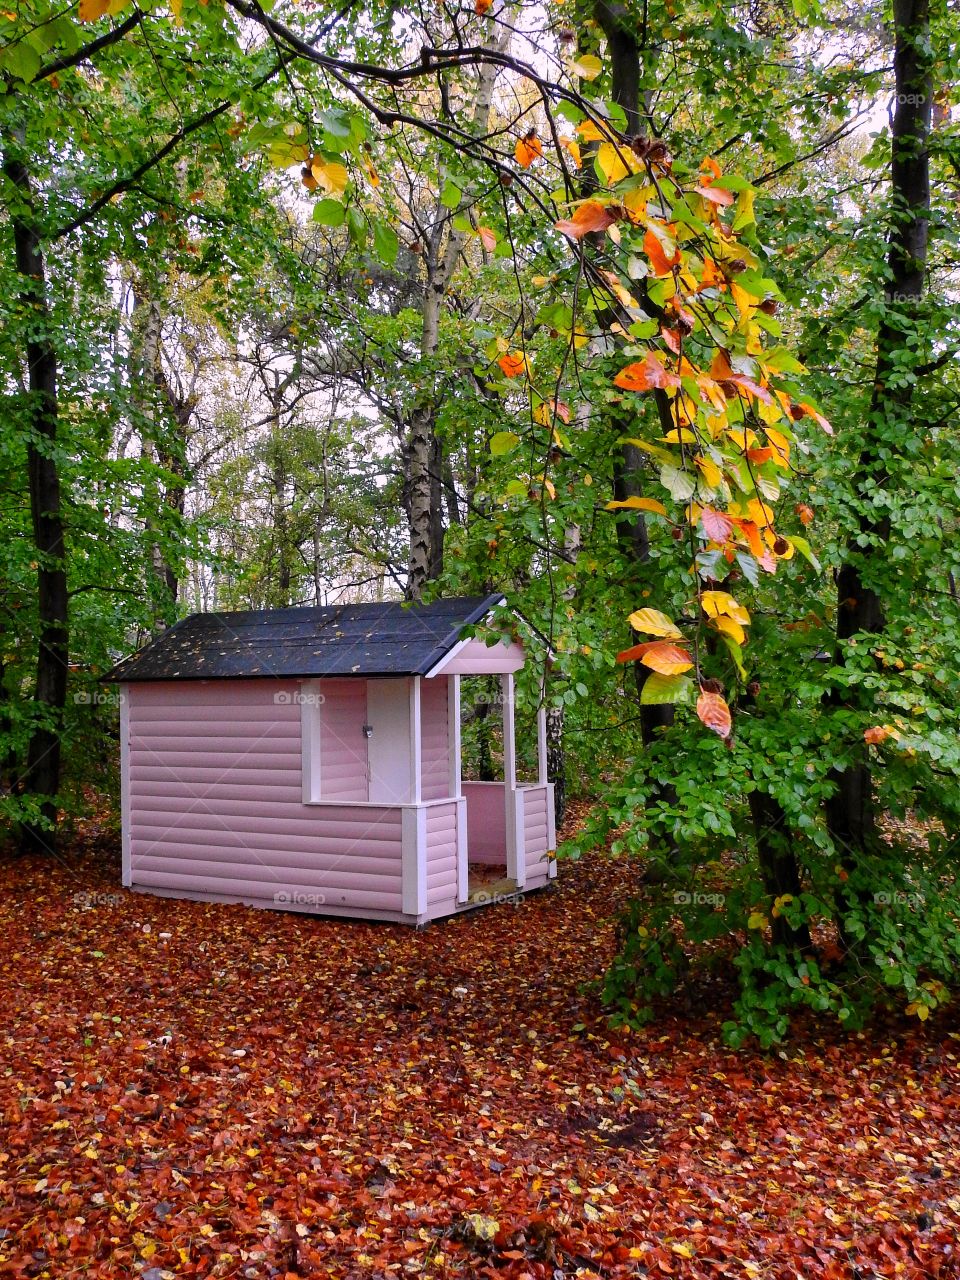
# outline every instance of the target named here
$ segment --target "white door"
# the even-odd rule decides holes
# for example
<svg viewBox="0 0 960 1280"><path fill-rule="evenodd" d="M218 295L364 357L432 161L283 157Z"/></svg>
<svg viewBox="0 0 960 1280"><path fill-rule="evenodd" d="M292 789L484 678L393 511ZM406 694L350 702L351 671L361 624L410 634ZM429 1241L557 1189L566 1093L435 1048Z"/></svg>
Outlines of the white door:
<svg viewBox="0 0 960 1280"><path fill-rule="evenodd" d="M410 803L412 799L411 727L410 720L410 687L408 678L398 679L376 679L367 681L367 722L371 732L368 742L369 801L382 803Z"/></svg>

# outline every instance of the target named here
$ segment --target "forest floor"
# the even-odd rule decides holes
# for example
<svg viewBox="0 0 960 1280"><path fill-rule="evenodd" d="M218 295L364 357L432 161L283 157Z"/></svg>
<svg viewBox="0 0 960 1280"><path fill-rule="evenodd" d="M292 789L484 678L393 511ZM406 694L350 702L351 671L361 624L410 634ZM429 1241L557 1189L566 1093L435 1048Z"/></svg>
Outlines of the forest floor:
<svg viewBox="0 0 960 1280"><path fill-rule="evenodd" d="M641 1034L610 1033L582 985L598 975L614 948L611 919L630 890L637 868L596 857L561 866L556 889L416 931L137 895L121 890L116 843L92 827L59 862L13 858L0 861L0 1277L333 1277L480 1276L522 1278L665 1276L780 1280L960 1277L960 1038L955 1020L885 1024L869 1036L813 1033L776 1054L733 1053L721 1045L722 993L714 991Z"/></svg>

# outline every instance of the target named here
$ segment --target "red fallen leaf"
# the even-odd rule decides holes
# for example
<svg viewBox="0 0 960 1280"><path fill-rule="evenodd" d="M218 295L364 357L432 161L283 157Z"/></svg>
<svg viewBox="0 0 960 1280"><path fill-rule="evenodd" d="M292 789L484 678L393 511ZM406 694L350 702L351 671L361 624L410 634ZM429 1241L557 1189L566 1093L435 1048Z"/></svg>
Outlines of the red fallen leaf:
<svg viewBox="0 0 960 1280"><path fill-rule="evenodd" d="M574 240L578 240L588 233L603 231L618 220L619 214L596 201L588 200L579 206L571 219L560 220L555 224L556 228Z"/></svg>
<svg viewBox="0 0 960 1280"><path fill-rule="evenodd" d="M667 258L662 244L659 238L652 230L648 229L645 235L643 244L644 250L653 267L655 275L662 276L669 274L681 262L681 255L679 249L675 249L672 259Z"/></svg>
<svg viewBox="0 0 960 1280"><path fill-rule="evenodd" d="M735 527L733 520L729 516L706 506L701 512L700 521L704 531L711 540L722 543L726 542L730 537Z"/></svg>
<svg viewBox="0 0 960 1280"><path fill-rule="evenodd" d="M722 695L708 690L702 690L697 700L696 709L698 718L709 728L725 739L730 735L732 727L732 720L729 707Z"/></svg>
<svg viewBox="0 0 960 1280"><path fill-rule="evenodd" d="M616 386L626 390L641 392L653 389L679 386L681 381L678 375L667 370L654 352L648 352L644 361L632 363L619 372L613 380Z"/></svg>

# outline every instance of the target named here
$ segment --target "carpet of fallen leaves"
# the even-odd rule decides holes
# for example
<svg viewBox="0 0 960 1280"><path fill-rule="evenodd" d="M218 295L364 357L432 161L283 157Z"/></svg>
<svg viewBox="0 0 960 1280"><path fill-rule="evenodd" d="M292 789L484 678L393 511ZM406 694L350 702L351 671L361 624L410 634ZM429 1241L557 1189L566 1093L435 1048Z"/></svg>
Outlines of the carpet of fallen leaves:
<svg viewBox="0 0 960 1280"><path fill-rule="evenodd" d="M596 858L562 867L556 889L432 926L424 932L134 895L119 888L119 855L113 843L93 829L57 863L7 858L0 863L0 1275L40 1277L274 1277L628 1277L867 1280L880 1276L960 1278L960 1042L955 1023L889 1024L868 1036L811 1034L778 1054L731 1053L720 1044L721 992L641 1034L609 1034L584 983L598 975L614 944L610 918L629 891L636 868Z"/></svg>

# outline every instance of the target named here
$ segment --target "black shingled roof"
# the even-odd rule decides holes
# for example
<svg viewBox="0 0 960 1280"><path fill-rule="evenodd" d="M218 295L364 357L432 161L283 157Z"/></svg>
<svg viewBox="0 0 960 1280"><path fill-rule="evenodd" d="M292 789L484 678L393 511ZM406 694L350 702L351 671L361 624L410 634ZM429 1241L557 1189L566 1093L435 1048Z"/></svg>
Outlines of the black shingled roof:
<svg viewBox="0 0 960 1280"><path fill-rule="evenodd" d="M452 598L414 606L393 602L198 614L183 619L141 650L116 665L103 679L115 682L261 677L382 676L425 674L453 648L465 627L478 622L505 598L499 594L487 596Z"/></svg>

